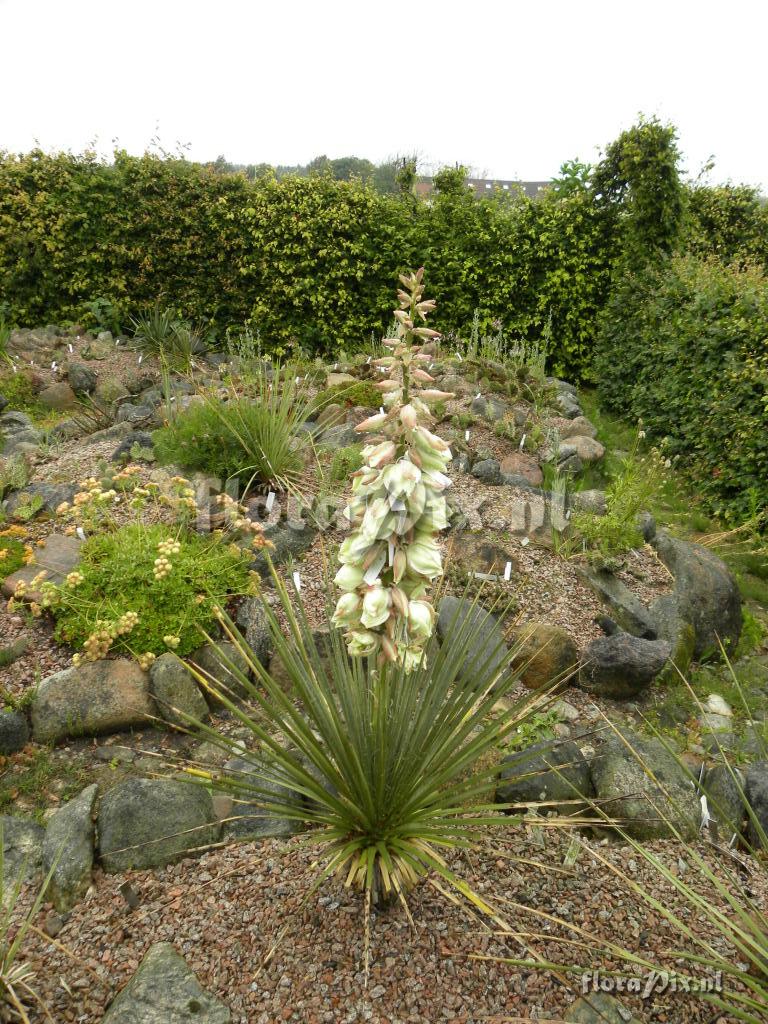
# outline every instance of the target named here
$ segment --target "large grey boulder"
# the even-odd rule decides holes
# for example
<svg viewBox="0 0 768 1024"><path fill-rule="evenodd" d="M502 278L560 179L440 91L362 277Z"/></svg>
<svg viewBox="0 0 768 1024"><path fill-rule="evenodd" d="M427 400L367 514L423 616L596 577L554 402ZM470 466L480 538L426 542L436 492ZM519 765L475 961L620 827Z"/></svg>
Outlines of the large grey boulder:
<svg viewBox="0 0 768 1024"><path fill-rule="evenodd" d="M54 743L67 737L88 736L114 732L150 724L154 713L154 706L149 690L149 677L135 662L119 659L85 663L56 673L44 679L36 691L31 708L31 715L34 739L40 743Z"/></svg>
<svg viewBox="0 0 768 1024"><path fill-rule="evenodd" d="M27 718L22 712L2 709L0 713L0 755L6 756L19 751L29 742L30 734Z"/></svg>
<svg viewBox="0 0 768 1024"><path fill-rule="evenodd" d="M717 651L719 640L726 646L735 646L740 636L742 625L741 598L735 579L723 561L706 548L672 537L666 530L658 530L652 543L675 578L675 590L681 619L691 623L695 632L694 657L698 658L706 652Z"/></svg>
<svg viewBox="0 0 768 1024"><path fill-rule="evenodd" d="M301 520L286 520L269 527L264 531L264 536L275 546L269 552L273 565L280 565L290 558L294 558L302 554L311 546L318 532L316 527ZM269 567L264 553L260 552L255 557L251 567L263 577L269 576Z"/></svg>
<svg viewBox="0 0 768 1024"><path fill-rule="evenodd" d="M236 620L252 653L253 657L263 665L268 666L273 644L272 636L262 598L252 596L244 598L238 609Z"/></svg>
<svg viewBox="0 0 768 1024"><path fill-rule="evenodd" d="M49 819L43 844L43 870L46 875L55 864L47 895L59 912L67 912L86 892L90 884L94 853L94 825L93 818L98 790L97 785L93 784L84 789L79 796L60 807Z"/></svg>
<svg viewBox="0 0 768 1024"><path fill-rule="evenodd" d="M70 362L67 369L67 376L71 387L75 393L82 394L89 394L93 392L96 387L98 379L97 371L83 363L75 362Z"/></svg>
<svg viewBox="0 0 768 1024"><path fill-rule="evenodd" d="M579 686L591 693L616 699L631 699L643 690L664 667L671 652L670 646L664 641L642 639L618 630L611 635L599 638L589 644L583 653L578 679Z"/></svg>
<svg viewBox="0 0 768 1024"><path fill-rule="evenodd" d="M241 677L249 678L249 666L246 658L235 644L227 640L223 640L215 644L209 643L204 645L191 654L189 660L201 673L210 684L212 689L203 688L210 704L217 705L223 703L215 691L219 691L226 699L235 700L247 697L249 692Z"/></svg>
<svg viewBox="0 0 768 1024"><path fill-rule="evenodd" d="M8 896L23 869L25 879L32 880L38 879L41 873L42 859L42 849L45 832L42 826L30 820L4 814L0 818L0 829L2 833L3 853L3 891Z"/></svg>
<svg viewBox="0 0 768 1024"><path fill-rule="evenodd" d="M611 572L589 566L577 567L576 572L595 592L606 606L610 609L612 616L621 627L629 633L645 639L658 639L657 625L648 608Z"/></svg>
<svg viewBox="0 0 768 1024"><path fill-rule="evenodd" d="M500 464L497 459L491 458L481 460L473 464L471 471L471 475L483 483L494 486L498 486L503 482Z"/></svg>
<svg viewBox="0 0 768 1024"><path fill-rule="evenodd" d="M159 714L168 724L175 726L190 727L190 717L199 721L205 721L209 714L207 703L197 684L184 662L171 652L166 652L156 659L150 669L150 691L158 707Z"/></svg>
<svg viewBox="0 0 768 1024"><path fill-rule="evenodd" d="M504 758L495 795L496 802L517 805L543 802L547 804L542 810L565 814L582 812L585 806L582 798L591 798L593 791L589 765L576 744L572 740L552 741L538 743Z"/></svg>
<svg viewBox="0 0 768 1024"><path fill-rule="evenodd" d="M205 991L183 958L170 943L157 943L151 946L134 975L109 1006L101 1024L231 1024L232 1019L229 1009L220 1001Z"/></svg>
<svg viewBox="0 0 768 1024"><path fill-rule="evenodd" d="M637 1018L623 1007L613 996L598 990L581 996L568 1010L564 1020L570 1024L640 1024Z"/></svg>
<svg viewBox="0 0 768 1024"><path fill-rule="evenodd" d="M718 826L722 826L723 832L720 838L728 842L734 834L742 835L744 819L746 815L745 780L739 769L721 762L706 770L702 787L707 798L708 813Z"/></svg>
<svg viewBox="0 0 768 1024"><path fill-rule="evenodd" d="M174 779L130 778L114 786L101 800L98 815L99 852L105 871L113 872L161 866L209 846L218 839L219 827L216 821L210 792L199 785Z"/></svg>
<svg viewBox="0 0 768 1024"><path fill-rule="evenodd" d="M614 734L605 742L590 766L598 805L606 815L617 820L617 824L632 837L641 840L670 837L676 833L689 842L697 836L701 818L700 802L690 777L684 768L659 739L640 736L625 729L623 734L625 742Z"/></svg>
<svg viewBox="0 0 768 1024"><path fill-rule="evenodd" d="M229 790L232 797L232 805L223 826L223 837L240 840L290 836L303 829L300 821L265 811L263 797L300 809L302 805L301 795L271 777L269 771L262 776L259 762L255 759L236 757L225 762L223 771L232 781L233 785Z"/></svg>
<svg viewBox="0 0 768 1024"><path fill-rule="evenodd" d="M47 539L44 547L35 549L35 561L23 567L5 579L2 585L2 592L7 597L14 596L18 583L22 581L27 585L40 574L45 573L44 580L58 585L63 582L65 576L77 566L80 560L81 541L76 537L72 537L61 534L51 534ZM28 590L24 597L30 600L39 600L41 595L38 590Z"/></svg>
<svg viewBox="0 0 768 1024"><path fill-rule="evenodd" d="M52 513L64 502L71 502L78 488L74 484L66 483L54 484L42 482L33 482L11 495L8 499L6 505L6 510L9 516L14 516L18 508L32 504L39 505L40 510ZM40 549L41 560L44 560L45 552L53 537L59 537L63 540L70 541L74 539L61 535L53 535L47 539L46 549ZM72 546L77 547L79 542Z"/></svg>
<svg viewBox="0 0 768 1024"><path fill-rule="evenodd" d="M750 766L746 774L746 796L751 812L748 823L747 838L752 847L758 850L768 850L768 761L760 761Z"/></svg>
<svg viewBox="0 0 768 1024"><path fill-rule="evenodd" d="M509 652L499 620L480 605L467 598L458 598L450 595L442 598L438 609L437 633L442 643L459 640L466 651L460 673L462 678L470 682L481 669L484 680L490 678L491 674L505 668L509 659Z"/></svg>

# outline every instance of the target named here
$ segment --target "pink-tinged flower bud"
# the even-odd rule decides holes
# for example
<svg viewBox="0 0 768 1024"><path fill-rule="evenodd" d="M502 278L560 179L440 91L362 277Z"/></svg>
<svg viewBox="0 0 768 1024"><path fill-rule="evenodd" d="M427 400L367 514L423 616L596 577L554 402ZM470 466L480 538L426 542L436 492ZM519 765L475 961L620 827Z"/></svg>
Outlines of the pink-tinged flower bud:
<svg viewBox="0 0 768 1024"><path fill-rule="evenodd" d="M426 327L418 327L413 330L413 334L419 337L430 339L437 339L441 337L440 332Z"/></svg>
<svg viewBox="0 0 768 1024"><path fill-rule="evenodd" d="M398 338L382 338L382 344L389 348L395 348L400 343Z"/></svg>
<svg viewBox="0 0 768 1024"><path fill-rule="evenodd" d="M381 651L385 660L393 663L397 660L398 654L396 645L385 634L381 639Z"/></svg>
<svg viewBox="0 0 768 1024"><path fill-rule="evenodd" d="M421 426L418 430L420 436L434 451L443 452L450 450L450 445L445 440L429 431L425 427Z"/></svg>
<svg viewBox="0 0 768 1024"><path fill-rule="evenodd" d="M377 429L385 423L389 418L388 413L380 413L369 417L354 427L354 431L362 433L367 432Z"/></svg>
<svg viewBox="0 0 768 1024"><path fill-rule="evenodd" d="M405 291L400 288L397 292L398 299L405 307L409 306L411 301L411 296Z"/></svg>
<svg viewBox="0 0 768 1024"><path fill-rule="evenodd" d="M397 585L391 588L390 593L392 604L396 611L403 616L407 616L409 609L409 603L405 594Z"/></svg>
<svg viewBox="0 0 768 1024"><path fill-rule="evenodd" d="M420 398L429 401L446 401L455 397L455 393L451 393L433 389L425 389L420 392Z"/></svg>
<svg viewBox="0 0 768 1024"><path fill-rule="evenodd" d="M372 361L372 365L379 367L387 367L394 366L397 361L394 357L381 357L383 358L376 359Z"/></svg>
<svg viewBox="0 0 768 1024"><path fill-rule="evenodd" d="M412 329L413 325L412 321L405 310L396 310L392 313L398 321L405 327L408 329Z"/></svg>
<svg viewBox="0 0 768 1024"><path fill-rule="evenodd" d="M418 416L416 410L409 404L402 407L400 411L400 418L402 425L408 429L414 429L418 424Z"/></svg>
<svg viewBox="0 0 768 1024"><path fill-rule="evenodd" d="M400 386L397 381L391 380L382 380L373 385L375 388L383 392L387 392L397 390Z"/></svg>
<svg viewBox="0 0 768 1024"><path fill-rule="evenodd" d="M425 371L420 369L415 369L410 372L412 376L415 380L431 383L435 381L435 378L433 377Z"/></svg>
<svg viewBox="0 0 768 1024"><path fill-rule="evenodd" d="M412 356L414 361L430 363L434 361L434 356L427 353L417 353Z"/></svg>
<svg viewBox="0 0 768 1024"><path fill-rule="evenodd" d="M407 558L405 553L402 549L398 549L394 555L393 564L393 579L395 584L399 584L405 574L407 567Z"/></svg>

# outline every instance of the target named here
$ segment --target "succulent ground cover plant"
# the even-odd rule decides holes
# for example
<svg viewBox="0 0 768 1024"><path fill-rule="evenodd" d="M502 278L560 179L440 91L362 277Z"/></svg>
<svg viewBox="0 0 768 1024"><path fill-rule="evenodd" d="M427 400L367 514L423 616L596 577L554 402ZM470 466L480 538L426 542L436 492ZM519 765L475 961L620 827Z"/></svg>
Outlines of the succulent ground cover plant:
<svg viewBox="0 0 768 1024"><path fill-rule="evenodd" d="M160 495L158 485L142 478L143 468L131 464L103 479L94 477L81 481L81 491L58 508L58 518L68 523L64 530L86 536L79 565L58 585L46 580L45 564L30 584L18 583L13 600L20 599L40 588L41 600L30 604L33 616L49 611L56 621L55 636L75 647L74 664L102 659L111 651L135 656L143 668L148 668L156 656L169 649L187 655L202 643L201 629L211 630L215 624L214 612L229 596L246 592L251 586L249 567L254 552L248 550L261 542L261 531L243 517L241 508L227 495L224 520L226 528L204 536L189 527L197 509L193 491L185 478L175 477L171 494ZM143 521L143 516L156 520L165 506L172 511L175 523ZM115 516L128 505L135 515L127 524Z"/></svg>
<svg viewBox="0 0 768 1024"><path fill-rule="evenodd" d="M442 563L436 535L447 526L447 505L443 493L451 482L445 471L452 456L449 445L428 428L434 422L428 403L451 399L452 394L424 386L435 382L425 367L433 360L422 345L440 335L423 324L436 303L424 298L423 267L415 273L401 276L396 336L383 341L392 354L372 361L385 375L376 385L383 397L381 411L358 424L356 431L371 435L362 450L363 467L354 474L353 497L346 512L354 530L340 547L339 556L342 565L334 580L341 591L332 622L345 629L350 655L377 655L379 661L397 662L410 670L418 664L434 627L435 611L428 598L428 585L442 574Z"/></svg>

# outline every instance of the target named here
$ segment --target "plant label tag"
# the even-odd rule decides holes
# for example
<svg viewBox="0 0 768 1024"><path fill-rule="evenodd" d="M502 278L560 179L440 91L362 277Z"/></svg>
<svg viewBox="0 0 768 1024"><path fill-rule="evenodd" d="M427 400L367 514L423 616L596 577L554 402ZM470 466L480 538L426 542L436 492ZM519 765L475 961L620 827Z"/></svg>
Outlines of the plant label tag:
<svg viewBox="0 0 768 1024"><path fill-rule="evenodd" d="M505 566L504 575L504 580L508 582L511 578L512 565L510 561L507 561Z"/></svg>
<svg viewBox="0 0 768 1024"><path fill-rule="evenodd" d="M468 442L470 438L470 430L466 428L465 433L465 441Z"/></svg>
<svg viewBox="0 0 768 1024"><path fill-rule="evenodd" d="M71 355L74 351L74 349L72 344L70 342L68 345L68 349Z"/></svg>
<svg viewBox="0 0 768 1024"><path fill-rule="evenodd" d="M265 506L268 513L272 510L276 496L275 492L270 491L267 496Z"/></svg>
<svg viewBox="0 0 768 1024"><path fill-rule="evenodd" d="M293 580L295 589L299 592L301 588L301 580L300 573L297 571L293 573Z"/></svg>
<svg viewBox="0 0 768 1024"><path fill-rule="evenodd" d="M529 538L524 536L521 540L521 545L526 547L529 543Z"/></svg>
<svg viewBox="0 0 768 1024"><path fill-rule="evenodd" d="M519 446L519 450L522 451L528 434L524 433L521 438Z"/></svg>

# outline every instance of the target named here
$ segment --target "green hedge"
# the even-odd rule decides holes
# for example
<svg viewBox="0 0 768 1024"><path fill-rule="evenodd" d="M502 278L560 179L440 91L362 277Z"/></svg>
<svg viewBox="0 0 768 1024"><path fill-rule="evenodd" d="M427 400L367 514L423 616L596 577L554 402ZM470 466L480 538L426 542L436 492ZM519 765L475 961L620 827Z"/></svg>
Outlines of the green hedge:
<svg viewBox="0 0 768 1024"><path fill-rule="evenodd" d="M594 341L597 314L606 294L612 239L587 190L537 201L507 196L476 200L468 195L437 195L430 204L405 196L385 196L362 184L320 177L248 180L185 162L117 154L110 166L87 157L34 153L24 156L0 155L0 302L9 318L24 325L82 319L95 298L111 303L123 322L162 295L179 314L223 329L251 322L267 350L279 351L295 341L314 353L357 345L388 323L398 271L422 263L427 267L430 293L438 299L437 327L465 332L477 307L485 329L498 319L506 329L527 337L537 336L551 314L555 347L550 365L554 371L578 376Z"/></svg>
<svg viewBox="0 0 768 1024"><path fill-rule="evenodd" d="M689 254L676 257L634 273L628 272L617 284L604 312L594 371L603 403L621 414L642 419L652 441L665 438L667 451L692 473L713 510L739 520L768 506L768 278L761 267L731 265Z"/></svg>

